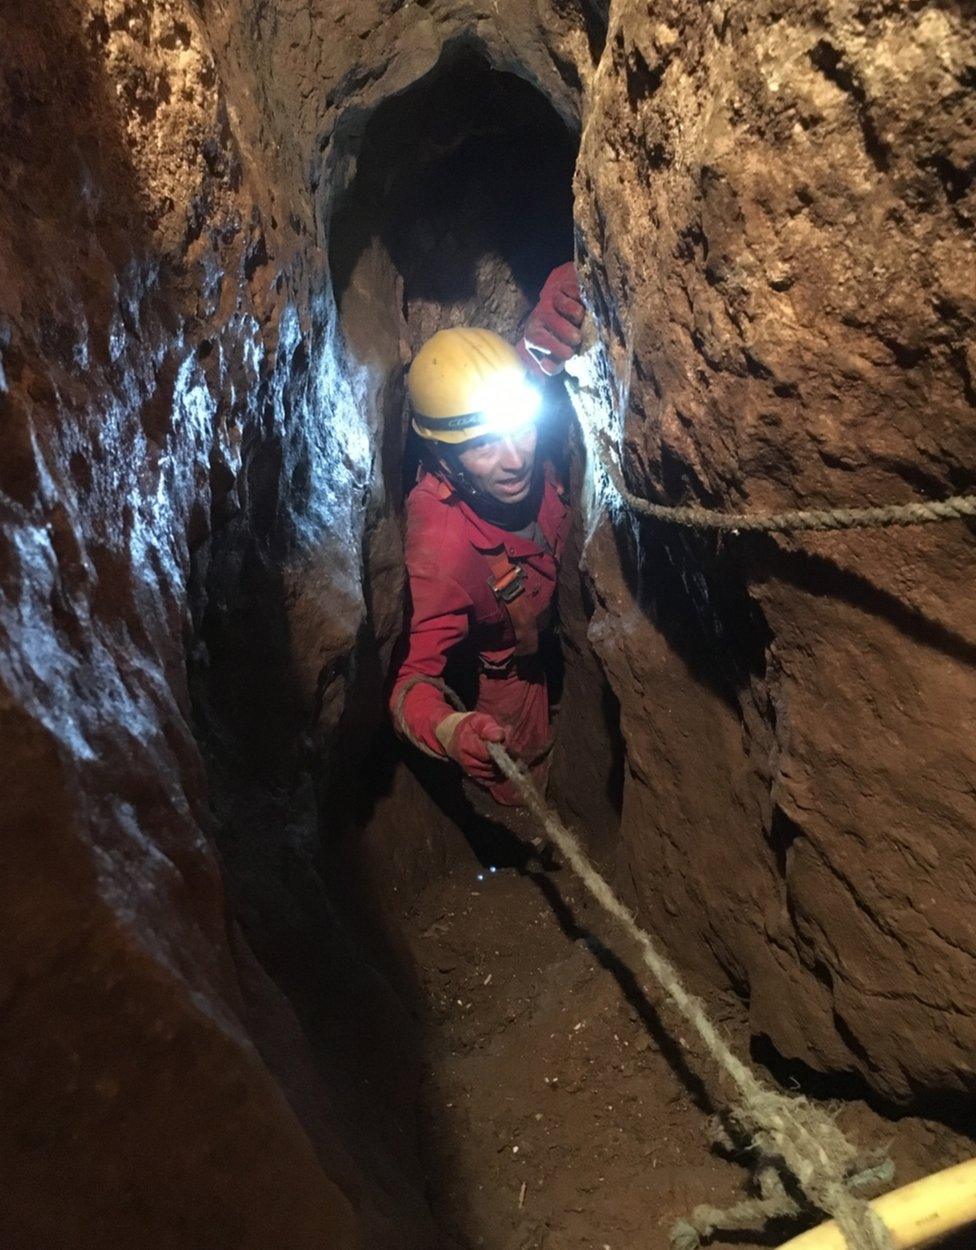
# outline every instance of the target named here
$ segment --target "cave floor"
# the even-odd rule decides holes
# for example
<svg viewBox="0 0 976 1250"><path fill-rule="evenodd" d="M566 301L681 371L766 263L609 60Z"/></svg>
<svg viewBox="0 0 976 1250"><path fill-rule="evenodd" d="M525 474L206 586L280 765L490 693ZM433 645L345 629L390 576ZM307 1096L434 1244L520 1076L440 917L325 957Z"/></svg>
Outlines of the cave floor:
<svg viewBox="0 0 976 1250"><path fill-rule="evenodd" d="M425 1080L421 1092L429 1201L439 1225L462 1246L501 1250L664 1250L672 1221L698 1203L728 1204L742 1194L743 1169L710 1151L705 1117L644 1022L650 1010L634 990L589 926L596 918L568 870L521 875L513 869L485 870L473 858L446 878L430 882L406 919L407 938L418 968L428 1016Z"/></svg>
<svg viewBox="0 0 976 1250"><path fill-rule="evenodd" d="M402 916L403 933L417 972L424 1023L424 1073L420 1095L427 1198L435 1219L452 1246L495 1250L668 1250L671 1224L699 1203L728 1206L747 1195L748 1172L711 1145L709 1094L660 1025L652 988L629 970L637 966L629 951L618 960L614 930L565 866L550 872L490 871L469 854L425 886ZM855 1098L839 1108L839 1123L865 1148L888 1146L901 1184L971 1154L971 1145L939 1123L914 1117L890 1120ZM715 1242L747 1250L776 1245L801 1229L794 1225L770 1231L758 1242L743 1234ZM744 1054L748 1043L744 1019L732 1008L717 1020Z"/></svg>

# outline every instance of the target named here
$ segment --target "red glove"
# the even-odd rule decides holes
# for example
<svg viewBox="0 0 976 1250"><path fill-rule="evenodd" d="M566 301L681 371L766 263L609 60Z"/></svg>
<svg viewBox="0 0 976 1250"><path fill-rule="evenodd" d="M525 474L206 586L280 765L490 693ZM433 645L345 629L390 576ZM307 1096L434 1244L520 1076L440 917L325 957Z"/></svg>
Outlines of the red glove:
<svg viewBox="0 0 976 1250"><path fill-rule="evenodd" d="M522 347L523 360L527 356L531 362L529 366L535 373L549 377L561 371L565 362L574 355L582 340L581 328L584 316L584 309L580 298L579 285L574 263L570 261L552 270L543 287L538 303L527 321Z"/></svg>
<svg viewBox="0 0 976 1250"><path fill-rule="evenodd" d="M504 744L507 737L506 730L487 714L474 712L462 716L455 724L448 740L442 743L448 755L457 762L468 775L477 781L489 784L498 780L500 775L495 763L490 758L487 747L488 742Z"/></svg>

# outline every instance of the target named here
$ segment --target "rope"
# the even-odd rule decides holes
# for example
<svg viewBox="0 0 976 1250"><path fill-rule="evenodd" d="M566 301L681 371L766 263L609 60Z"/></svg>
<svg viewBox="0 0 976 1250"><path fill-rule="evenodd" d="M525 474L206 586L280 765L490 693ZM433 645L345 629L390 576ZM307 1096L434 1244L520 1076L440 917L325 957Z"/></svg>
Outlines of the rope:
<svg viewBox="0 0 976 1250"><path fill-rule="evenodd" d="M633 511L661 522L702 530L733 532L784 533L806 531L838 531L924 524L976 517L976 494L952 496L943 500L858 508L838 507L822 509L793 510L776 513L731 513L696 507L666 505L654 503L631 492L624 482L621 467L611 451L609 441L604 436L601 463L614 489Z"/></svg>
<svg viewBox="0 0 976 1250"><path fill-rule="evenodd" d="M718 1231L759 1231L774 1219L794 1218L802 1214L802 1207L786 1190L775 1168L767 1166L761 1169L758 1177L760 1196L742 1201L729 1208L722 1209L703 1204L695 1207L689 1216L676 1222L671 1231L671 1250L700 1250L701 1246ZM894 1167L890 1159L847 1178L846 1184L853 1189L867 1189L882 1184L890 1184L894 1175Z"/></svg>
<svg viewBox="0 0 976 1250"><path fill-rule="evenodd" d="M745 1200L728 1209L718 1209L705 1204L696 1206L688 1218L677 1221L671 1231L671 1250L699 1250L703 1243L718 1231L741 1231L762 1229L771 1219L792 1217L800 1213L799 1205L787 1192L774 1168L764 1166L758 1177L761 1196Z"/></svg>
<svg viewBox="0 0 976 1250"><path fill-rule="evenodd" d="M811 1203L835 1219L850 1250L894 1250L887 1227L864 1200L851 1193L850 1176L857 1171L858 1152L831 1117L802 1096L787 1096L762 1083L752 1070L731 1051L706 1013L703 1003L686 989L676 969L590 863L577 839L548 807L539 790L503 747L487 742L488 753L503 775L513 783L528 807L594 899L617 920L639 948L644 961L668 999L705 1046L710 1056L739 1092L731 1111L761 1157L782 1160ZM433 686L459 711L467 710L459 698L443 681L418 674L410 679L410 688L422 682ZM404 690L396 708L399 727L408 740L417 745L402 717Z"/></svg>

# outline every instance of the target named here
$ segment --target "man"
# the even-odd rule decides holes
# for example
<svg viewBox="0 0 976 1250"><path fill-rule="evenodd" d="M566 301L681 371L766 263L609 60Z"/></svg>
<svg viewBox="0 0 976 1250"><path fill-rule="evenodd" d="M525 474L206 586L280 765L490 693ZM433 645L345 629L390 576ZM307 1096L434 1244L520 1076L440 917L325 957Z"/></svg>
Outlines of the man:
<svg viewBox="0 0 976 1250"><path fill-rule="evenodd" d="M404 656L393 685L391 707L397 729L427 753L454 761L500 803L517 806L520 799L490 759L487 743L501 743L543 783L551 744L548 684L539 644L551 622L560 559L568 528L568 510L550 467L537 456L538 435L535 420L540 397L525 375L552 377L579 345L583 310L572 263L556 269L546 282L518 350L488 329L460 328L440 331L424 344L411 366L408 382L415 431L425 443L428 465L407 500L406 555L411 606ZM474 710L458 713L423 677L442 678L448 660L460 652L478 669Z"/></svg>

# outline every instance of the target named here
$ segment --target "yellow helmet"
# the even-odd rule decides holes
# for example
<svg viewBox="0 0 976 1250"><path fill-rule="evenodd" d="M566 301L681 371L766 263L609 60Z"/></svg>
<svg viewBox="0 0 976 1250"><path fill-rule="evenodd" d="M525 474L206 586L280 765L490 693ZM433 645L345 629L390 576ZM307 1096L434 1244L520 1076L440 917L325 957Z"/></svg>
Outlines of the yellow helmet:
<svg viewBox="0 0 976 1250"><path fill-rule="evenodd" d="M541 396L527 381L523 363L515 348L492 330L461 326L439 331L424 343L410 366L407 383L414 416L413 427L423 439L457 445L488 434L502 434L525 426L536 416Z"/></svg>

